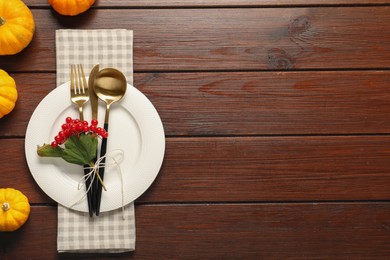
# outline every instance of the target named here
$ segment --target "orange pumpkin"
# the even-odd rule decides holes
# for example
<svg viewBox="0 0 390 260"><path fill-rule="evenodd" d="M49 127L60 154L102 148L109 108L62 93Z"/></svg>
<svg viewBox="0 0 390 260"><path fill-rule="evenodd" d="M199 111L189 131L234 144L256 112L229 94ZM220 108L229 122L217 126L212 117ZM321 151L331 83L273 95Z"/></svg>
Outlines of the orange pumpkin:
<svg viewBox="0 0 390 260"><path fill-rule="evenodd" d="M30 205L27 197L21 192L17 190L10 188L2 188L0 191L0 231L4 231L8 232L17 230L26 222L29 216L30 212Z"/></svg>
<svg viewBox="0 0 390 260"><path fill-rule="evenodd" d="M12 55L17 53L23 50L32 40L35 29L35 24L32 13L28 7L20 0L0 0L0 55Z"/></svg>
<svg viewBox="0 0 390 260"><path fill-rule="evenodd" d="M54 10L63 15L75 16L84 12L87 10L94 4L95 0L48 0L48 3L52 6Z"/></svg>
<svg viewBox="0 0 390 260"><path fill-rule="evenodd" d="M10 76L4 70L0 69L0 118L8 114L14 109L18 96L18 92L17 92L15 80Z"/></svg>

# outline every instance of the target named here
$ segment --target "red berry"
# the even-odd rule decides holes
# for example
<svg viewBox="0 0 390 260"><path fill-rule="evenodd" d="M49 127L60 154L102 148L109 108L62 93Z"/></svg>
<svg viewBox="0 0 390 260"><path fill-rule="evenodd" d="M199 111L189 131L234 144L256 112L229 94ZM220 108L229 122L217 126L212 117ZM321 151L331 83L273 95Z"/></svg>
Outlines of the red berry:
<svg viewBox="0 0 390 260"><path fill-rule="evenodd" d="M82 131L84 127L82 123L80 122L79 121L76 125L76 131Z"/></svg>
<svg viewBox="0 0 390 260"><path fill-rule="evenodd" d="M58 143L55 141L54 140L51 144L51 147L56 148L54 147L58 147Z"/></svg>
<svg viewBox="0 0 390 260"><path fill-rule="evenodd" d="M58 136L62 138L63 140L66 136L64 131L60 131L58 134Z"/></svg>
<svg viewBox="0 0 390 260"><path fill-rule="evenodd" d="M83 125L87 125L88 126L89 125L88 121L84 120L82 122Z"/></svg>
<svg viewBox="0 0 390 260"><path fill-rule="evenodd" d="M73 119L71 117L67 117L66 119L66 123L68 123L68 124L73 122Z"/></svg>
<svg viewBox="0 0 390 260"><path fill-rule="evenodd" d="M88 125L84 125L83 128L83 132L87 133L89 130L89 129Z"/></svg>
<svg viewBox="0 0 390 260"><path fill-rule="evenodd" d="M63 140L62 139L61 137L57 135L58 136L55 136L54 140L55 138L55 142L59 143Z"/></svg>
<svg viewBox="0 0 390 260"><path fill-rule="evenodd" d="M61 130L64 130L68 128L68 124L62 124L61 128L63 129Z"/></svg>
<svg viewBox="0 0 390 260"><path fill-rule="evenodd" d="M70 123L70 131L72 135L76 130L76 125L72 123L71 125Z"/></svg>
<svg viewBox="0 0 390 260"><path fill-rule="evenodd" d="M93 124L89 127L90 131L95 132L96 132L97 128L96 125Z"/></svg>
<svg viewBox="0 0 390 260"><path fill-rule="evenodd" d="M71 133L70 134L70 129L66 129L62 132L64 132L65 138L69 137Z"/></svg>
<svg viewBox="0 0 390 260"><path fill-rule="evenodd" d="M102 132L105 131L102 127L97 127L96 129L96 133L100 135L101 135Z"/></svg>
<svg viewBox="0 0 390 260"><path fill-rule="evenodd" d="M102 137L105 138L107 138L108 134L106 130L103 128L99 127L96 129L96 133Z"/></svg>
<svg viewBox="0 0 390 260"><path fill-rule="evenodd" d="M76 124L80 123L80 120L79 119L75 119L74 118L73 123Z"/></svg>
<svg viewBox="0 0 390 260"><path fill-rule="evenodd" d="M92 119L91 121L91 125L97 126L98 125L98 121L96 119Z"/></svg>

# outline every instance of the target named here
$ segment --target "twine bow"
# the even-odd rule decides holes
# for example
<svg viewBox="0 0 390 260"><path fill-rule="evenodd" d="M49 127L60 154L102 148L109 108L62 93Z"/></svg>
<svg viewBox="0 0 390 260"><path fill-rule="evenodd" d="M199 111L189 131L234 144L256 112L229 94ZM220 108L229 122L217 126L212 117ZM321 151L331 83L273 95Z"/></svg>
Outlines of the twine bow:
<svg viewBox="0 0 390 260"><path fill-rule="evenodd" d="M104 190L107 191L107 189L104 183L99 174L99 169L107 166L114 165L118 171L120 179L121 185L121 206L123 214L123 219L125 219L124 204L124 192L123 177L121 169L120 164L123 160L124 154L123 150L117 149L108 152L103 156L98 159L95 163L88 167L84 167L84 169L88 169L90 171L82 177L78 183L78 190L80 190L86 185L86 181L90 179L90 186L86 187L86 191L80 199L70 206L70 208L81 203L85 198L92 187L93 183L96 177L101 182ZM105 163L101 162L106 159ZM111 160L113 162L106 162Z"/></svg>

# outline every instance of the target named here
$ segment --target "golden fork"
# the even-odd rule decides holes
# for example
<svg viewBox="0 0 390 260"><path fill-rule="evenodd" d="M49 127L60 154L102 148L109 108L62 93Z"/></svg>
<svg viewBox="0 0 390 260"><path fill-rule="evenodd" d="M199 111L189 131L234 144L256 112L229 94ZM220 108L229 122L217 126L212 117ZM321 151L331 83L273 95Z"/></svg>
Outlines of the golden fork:
<svg viewBox="0 0 390 260"><path fill-rule="evenodd" d="M77 65L72 64L71 67L71 79L70 83L71 97L71 101L77 105L79 110L79 117L82 122L84 120L83 111L83 106L89 99L89 91L83 68L81 64L77 64Z"/></svg>
<svg viewBox="0 0 390 260"><path fill-rule="evenodd" d="M80 63L76 65L72 64L71 67L71 72L70 91L71 101L78 106L79 113L79 117L80 121L84 121L83 110L83 106L89 99L89 90L88 86L84 72L83 67ZM94 207L92 199L93 197L93 187L91 186L91 182L90 178L86 178L86 185L88 204L89 216L93 218L94 211L93 209ZM83 171L85 175L89 174L89 169L87 164Z"/></svg>

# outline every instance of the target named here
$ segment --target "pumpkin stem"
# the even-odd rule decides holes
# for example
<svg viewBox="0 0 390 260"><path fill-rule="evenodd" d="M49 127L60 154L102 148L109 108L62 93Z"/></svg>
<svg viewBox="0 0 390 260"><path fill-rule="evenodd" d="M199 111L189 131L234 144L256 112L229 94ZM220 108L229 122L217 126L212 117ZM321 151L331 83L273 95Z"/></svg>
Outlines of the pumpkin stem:
<svg viewBox="0 0 390 260"><path fill-rule="evenodd" d="M0 26L1 26L6 23L6 22L5 18L4 18L0 16Z"/></svg>
<svg viewBox="0 0 390 260"><path fill-rule="evenodd" d="M7 211L11 208L9 203L8 202L4 202L2 205L2 209L3 211Z"/></svg>

